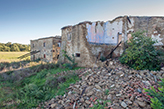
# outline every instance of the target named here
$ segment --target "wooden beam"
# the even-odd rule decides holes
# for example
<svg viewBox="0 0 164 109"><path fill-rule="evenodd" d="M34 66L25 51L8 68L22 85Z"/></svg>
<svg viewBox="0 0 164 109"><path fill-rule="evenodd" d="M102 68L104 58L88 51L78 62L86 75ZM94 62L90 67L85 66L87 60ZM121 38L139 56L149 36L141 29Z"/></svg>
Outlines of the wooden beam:
<svg viewBox="0 0 164 109"><path fill-rule="evenodd" d="M112 48L112 51L104 58L108 59L106 58L110 56L111 59L113 53L122 42L121 40L113 50Z"/></svg>

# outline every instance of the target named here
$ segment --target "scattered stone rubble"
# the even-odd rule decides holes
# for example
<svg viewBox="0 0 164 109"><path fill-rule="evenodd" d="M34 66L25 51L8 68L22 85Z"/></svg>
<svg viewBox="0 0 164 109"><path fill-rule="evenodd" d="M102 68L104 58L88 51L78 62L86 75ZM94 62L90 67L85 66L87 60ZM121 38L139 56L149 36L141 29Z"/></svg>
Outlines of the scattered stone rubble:
<svg viewBox="0 0 164 109"><path fill-rule="evenodd" d="M45 103L44 107L48 109L84 109L92 107L96 104L101 104L106 103L106 109L151 109L150 102L150 96L146 95L146 92L144 92L143 88L148 88L151 86L155 86L153 87L157 88L157 81L160 81L160 78L164 78L164 69L163 67L161 71L151 71L145 70L137 71L129 68L120 64L118 60L109 60L108 62L108 66L105 67L88 69L80 74L79 76L81 80L75 84L71 84L69 88L68 87L68 92L63 96L57 96L49 101L45 102ZM107 93L106 90L110 90Z"/></svg>

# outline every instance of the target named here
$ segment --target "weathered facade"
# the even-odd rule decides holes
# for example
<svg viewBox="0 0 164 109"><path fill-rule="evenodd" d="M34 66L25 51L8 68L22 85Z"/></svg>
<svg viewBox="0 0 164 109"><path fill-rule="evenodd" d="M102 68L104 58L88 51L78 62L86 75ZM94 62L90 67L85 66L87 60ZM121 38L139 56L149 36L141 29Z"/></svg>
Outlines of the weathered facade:
<svg viewBox="0 0 164 109"><path fill-rule="evenodd" d="M51 37L41 38L36 40L32 40L30 41L31 43L31 60L35 60L40 59L47 62L53 62L58 60L60 52L60 48L61 38L60 36L54 36L56 37Z"/></svg>
<svg viewBox="0 0 164 109"><path fill-rule="evenodd" d="M164 17L145 17L129 16L131 17L125 16L121 16L123 17L118 17L111 21L103 22L99 21L95 22L83 22L73 26L67 26L62 28L62 39L61 47L60 51L65 50L68 54L70 57L73 53L75 56L75 60L78 64L78 66L87 67L92 67L97 66L102 64L102 62L96 60L99 56L100 55L104 57L106 57L119 42L122 41L121 45L113 52L113 56L116 57L120 56L123 52L125 48L124 46L126 41L131 38L131 33L135 32L139 30L146 30L145 35L154 39L158 41L159 42L154 45L157 46L164 46ZM61 51L61 55L59 57L59 61L62 62L67 62L68 60L64 57L63 56Z"/></svg>

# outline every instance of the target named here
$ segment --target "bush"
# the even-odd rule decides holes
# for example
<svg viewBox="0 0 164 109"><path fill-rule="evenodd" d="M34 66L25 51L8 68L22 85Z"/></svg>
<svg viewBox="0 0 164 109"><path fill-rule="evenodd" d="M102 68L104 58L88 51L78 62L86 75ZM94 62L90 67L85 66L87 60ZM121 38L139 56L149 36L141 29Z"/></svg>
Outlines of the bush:
<svg viewBox="0 0 164 109"><path fill-rule="evenodd" d="M161 86L156 89L153 87L150 88L152 89L145 89L146 92L148 92L148 96L149 95L154 98L151 98L151 103L152 101L151 106L152 108L155 109L164 109L164 77L160 83L159 81L159 86Z"/></svg>
<svg viewBox="0 0 164 109"><path fill-rule="evenodd" d="M149 37L144 36L144 32L139 31L137 32L132 34L132 38L131 38L129 43L127 43L128 47L124 52L120 58L121 59L119 59L122 64L125 64L137 70L142 70L146 69L151 70L160 70L160 62L161 64L159 57L158 57L159 55L157 51L153 45L157 42L155 41L151 41L153 40Z"/></svg>

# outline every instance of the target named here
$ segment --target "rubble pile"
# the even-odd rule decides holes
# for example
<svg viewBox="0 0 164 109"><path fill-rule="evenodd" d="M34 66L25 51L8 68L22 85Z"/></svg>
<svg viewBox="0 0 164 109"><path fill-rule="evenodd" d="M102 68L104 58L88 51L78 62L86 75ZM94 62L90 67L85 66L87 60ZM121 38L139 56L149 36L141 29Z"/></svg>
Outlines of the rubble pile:
<svg viewBox="0 0 164 109"><path fill-rule="evenodd" d="M129 109L151 109L150 103L150 99L151 97L147 95L143 88L150 88L150 86L157 88L157 81L160 81L160 78L164 78L164 69L163 67L161 71L154 71L142 70L140 71L134 70L120 64L118 60L109 60L108 62L108 66L99 68L95 68L87 69L78 76L82 79L79 81L75 83L77 84L73 84L68 88L68 92L63 95L65 96L57 96L54 98L46 102L45 103L44 107L50 109L54 108L55 109L82 109L91 108L95 106L96 105L102 105L107 109L120 109L124 108Z"/></svg>

